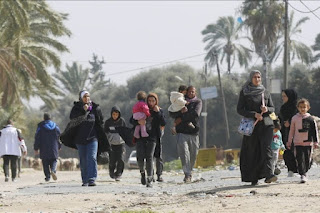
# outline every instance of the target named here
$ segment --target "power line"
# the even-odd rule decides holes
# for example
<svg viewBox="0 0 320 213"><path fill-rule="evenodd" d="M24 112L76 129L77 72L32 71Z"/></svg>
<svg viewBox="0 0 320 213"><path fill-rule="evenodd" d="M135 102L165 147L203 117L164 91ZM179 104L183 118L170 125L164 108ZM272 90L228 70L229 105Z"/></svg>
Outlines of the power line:
<svg viewBox="0 0 320 213"><path fill-rule="evenodd" d="M312 13L312 14L320 20L320 17L315 14L303 1L302 3L302 0L299 1Z"/></svg>
<svg viewBox="0 0 320 213"><path fill-rule="evenodd" d="M312 10L306 11L302 11L294 7L288 2L289 6L296 11L302 13L306 13L306 14L315 12L316 11L319 9L320 9L320 7L318 7L315 9L311 11Z"/></svg>
<svg viewBox="0 0 320 213"><path fill-rule="evenodd" d="M175 62L187 59L201 56L206 54L208 53L204 53L196 55L195 55L183 58L170 61L157 64L152 65L139 68L137 68L129 70L122 71L114 73L108 74L108 76L120 74L136 71L150 68L159 66Z"/></svg>

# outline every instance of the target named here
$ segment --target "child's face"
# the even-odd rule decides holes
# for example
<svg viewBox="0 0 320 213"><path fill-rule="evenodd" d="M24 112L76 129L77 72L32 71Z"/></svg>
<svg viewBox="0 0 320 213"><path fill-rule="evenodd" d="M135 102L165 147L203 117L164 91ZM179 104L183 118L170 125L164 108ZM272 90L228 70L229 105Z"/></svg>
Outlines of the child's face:
<svg viewBox="0 0 320 213"><path fill-rule="evenodd" d="M304 103L300 103L298 106L298 110L301 115L302 113L302 115L307 113L310 108L308 104Z"/></svg>
<svg viewBox="0 0 320 213"><path fill-rule="evenodd" d="M182 94L185 95L187 94L187 90L185 90L181 91Z"/></svg>
<svg viewBox="0 0 320 213"><path fill-rule="evenodd" d="M114 111L113 110L112 115L113 120L117 120L119 117L120 113L116 111Z"/></svg>

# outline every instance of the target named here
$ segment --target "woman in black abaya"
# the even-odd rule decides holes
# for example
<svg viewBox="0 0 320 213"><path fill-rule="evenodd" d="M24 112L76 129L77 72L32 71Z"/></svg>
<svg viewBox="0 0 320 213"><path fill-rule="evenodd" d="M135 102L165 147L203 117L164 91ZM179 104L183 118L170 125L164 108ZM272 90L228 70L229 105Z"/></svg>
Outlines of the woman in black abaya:
<svg viewBox="0 0 320 213"><path fill-rule="evenodd" d="M255 70L250 72L250 77L242 89L240 93L237 108L237 112L241 115L248 118L252 118L258 121L251 136L243 136L240 158L240 163L241 177L243 182L251 182L252 185L257 185L259 179L265 178L265 182L268 183L274 182L278 179L273 173L271 163L272 155L270 146L273 135L273 122L269 115L270 113L274 112L274 106L270 94L261 83L261 74L259 70ZM264 102L262 101L262 97L264 97Z"/></svg>
<svg viewBox="0 0 320 213"><path fill-rule="evenodd" d="M296 107L297 101L297 94L295 90L291 89L286 89L282 91L282 96L283 104L280 109L280 113L279 115L281 123L281 131L283 143L286 145L286 142L288 142L288 136L290 128L291 118L298 112ZM294 155L292 151L286 147L283 157L286 165L288 169L288 177L293 177L295 172L296 174L297 172L297 168L296 161Z"/></svg>

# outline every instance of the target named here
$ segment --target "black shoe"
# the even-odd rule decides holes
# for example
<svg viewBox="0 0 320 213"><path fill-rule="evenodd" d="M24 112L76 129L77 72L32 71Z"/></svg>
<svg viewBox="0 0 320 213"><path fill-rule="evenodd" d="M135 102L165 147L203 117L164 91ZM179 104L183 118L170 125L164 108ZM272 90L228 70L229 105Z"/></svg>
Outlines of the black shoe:
<svg viewBox="0 0 320 213"><path fill-rule="evenodd" d="M251 183L251 187L252 186L260 185L258 183L258 180L254 181L252 181Z"/></svg>
<svg viewBox="0 0 320 213"><path fill-rule="evenodd" d="M88 183L83 183L82 186L88 186Z"/></svg>
<svg viewBox="0 0 320 213"><path fill-rule="evenodd" d="M9 180L9 178L7 177L5 177L5 182L8 182Z"/></svg>
<svg viewBox="0 0 320 213"><path fill-rule="evenodd" d="M48 182L50 181L50 178L45 178L45 181Z"/></svg>
<svg viewBox="0 0 320 213"><path fill-rule="evenodd" d="M146 180L145 173L141 173L141 183L142 185L146 185Z"/></svg>
<svg viewBox="0 0 320 213"><path fill-rule="evenodd" d="M267 183L276 182L278 178L276 177L278 176L273 175L265 179L265 183Z"/></svg>
<svg viewBox="0 0 320 213"><path fill-rule="evenodd" d="M164 181L161 175L158 175L157 180L159 182L163 182Z"/></svg>
<svg viewBox="0 0 320 213"><path fill-rule="evenodd" d="M90 186L96 186L96 183L95 182L91 182L87 185Z"/></svg>

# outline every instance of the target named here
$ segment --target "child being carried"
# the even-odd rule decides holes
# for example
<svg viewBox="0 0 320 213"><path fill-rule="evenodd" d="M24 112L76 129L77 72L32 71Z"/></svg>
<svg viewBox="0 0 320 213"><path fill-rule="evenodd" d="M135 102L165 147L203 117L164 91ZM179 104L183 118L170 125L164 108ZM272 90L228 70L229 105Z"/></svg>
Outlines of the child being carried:
<svg viewBox="0 0 320 213"><path fill-rule="evenodd" d="M176 126L179 124L177 120L178 120L179 117L173 116L175 114L179 112L183 109L186 111L188 110L186 106L189 103L185 100L185 96L187 92L187 86L183 85L181 85L178 90L180 92L172 91L170 95L170 100L171 104L168 109L169 113L171 117L175 118L174 125L171 130L172 134L176 135ZM187 125L192 128L196 128L195 127L192 122L188 122L188 124Z"/></svg>

